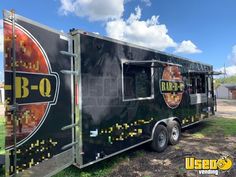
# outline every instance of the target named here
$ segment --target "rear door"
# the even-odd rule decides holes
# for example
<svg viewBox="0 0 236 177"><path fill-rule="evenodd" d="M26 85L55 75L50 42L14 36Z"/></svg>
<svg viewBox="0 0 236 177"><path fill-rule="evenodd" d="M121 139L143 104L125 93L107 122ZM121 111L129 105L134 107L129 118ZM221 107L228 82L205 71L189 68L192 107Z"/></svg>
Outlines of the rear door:
<svg viewBox="0 0 236 177"><path fill-rule="evenodd" d="M4 40L5 78L6 118L6 175L11 175L15 173L25 176L49 176L59 171L73 163L74 142L73 137L73 129L69 127L73 124L73 101L72 97L73 93L73 76L62 71L72 71L72 57L66 53L71 51L71 38L65 34L55 31L44 26L10 12L4 10Z"/></svg>

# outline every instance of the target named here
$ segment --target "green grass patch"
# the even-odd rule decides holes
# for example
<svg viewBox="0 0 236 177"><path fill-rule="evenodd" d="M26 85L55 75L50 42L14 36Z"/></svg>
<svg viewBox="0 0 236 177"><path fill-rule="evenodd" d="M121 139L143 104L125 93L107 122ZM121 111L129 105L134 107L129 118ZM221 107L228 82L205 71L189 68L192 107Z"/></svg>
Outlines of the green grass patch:
<svg viewBox="0 0 236 177"><path fill-rule="evenodd" d="M194 133L193 136L195 138L200 139L205 137L205 135L201 133Z"/></svg>
<svg viewBox="0 0 236 177"><path fill-rule="evenodd" d="M106 176L111 173L114 168L116 167L117 163L120 163L128 160L128 156L124 154L123 156L121 153L121 155L111 158L90 166L81 170L73 166L71 166L62 171L54 176L55 177L78 177L76 176L83 177L102 177Z"/></svg>
<svg viewBox="0 0 236 177"><path fill-rule="evenodd" d="M5 127L5 120L4 116L0 116L0 154L5 154L5 134L6 136Z"/></svg>
<svg viewBox="0 0 236 177"><path fill-rule="evenodd" d="M215 117L217 118L210 119L203 122L201 128L197 130L198 131L194 133L193 136L197 138L203 138L206 136L224 135L225 136L236 136L236 119L221 118Z"/></svg>
<svg viewBox="0 0 236 177"><path fill-rule="evenodd" d="M140 151L136 151L134 155L136 156L134 157L143 157L145 154L146 153L142 150L138 150Z"/></svg>

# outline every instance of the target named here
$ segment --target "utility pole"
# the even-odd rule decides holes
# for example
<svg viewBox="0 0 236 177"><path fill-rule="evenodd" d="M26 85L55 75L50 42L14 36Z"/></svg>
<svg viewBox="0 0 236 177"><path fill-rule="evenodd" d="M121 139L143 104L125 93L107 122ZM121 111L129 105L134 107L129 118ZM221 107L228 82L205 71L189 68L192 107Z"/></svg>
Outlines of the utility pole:
<svg viewBox="0 0 236 177"><path fill-rule="evenodd" d="M226 69L225 64L224 62L224 75L223 84L225 81L226 73Z"/></svg>

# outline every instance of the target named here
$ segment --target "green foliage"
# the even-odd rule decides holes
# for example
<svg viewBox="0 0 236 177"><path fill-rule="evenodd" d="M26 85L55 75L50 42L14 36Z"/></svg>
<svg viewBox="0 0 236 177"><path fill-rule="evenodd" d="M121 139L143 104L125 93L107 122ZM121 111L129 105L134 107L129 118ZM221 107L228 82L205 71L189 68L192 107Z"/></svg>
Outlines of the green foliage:
<svg viewBox="0 0 236 177"><path fill-rule="evenodd" d="M236 84L236 76L232 76L223 78L215 79L215 82L214 87L216 88L222 84Z"/></svg>
<svg viewBox="0 0 236 177"><path fill-rule="evenodd" d="M222 83L220 79L215 79L214 82L214 87L215 89L219 87Z"/></svg>

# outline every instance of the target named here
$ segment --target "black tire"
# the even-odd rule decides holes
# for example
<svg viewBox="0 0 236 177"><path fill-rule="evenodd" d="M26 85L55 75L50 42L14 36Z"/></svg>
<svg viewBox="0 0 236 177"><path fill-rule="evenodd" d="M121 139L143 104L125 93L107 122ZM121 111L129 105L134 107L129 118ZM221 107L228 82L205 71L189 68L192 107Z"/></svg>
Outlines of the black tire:
<svg viewBox="0 0 236 177"><path fill-rule="evenodd" d="M157 125L157 127L155 129L152 142L151 143L151 147L154 151L158 152L162 152L167 148L168 144L168 133L167 128L163 125Z"/></svg>
<svg viewBox="0 0 236 177"><path fill-rule="evenodd" d="M175 145L179 142L181 134L181 129L180 124L176 121L171 121L170 123L169 121L168 128L169 140L169 144L174 145Z"/></svg>

